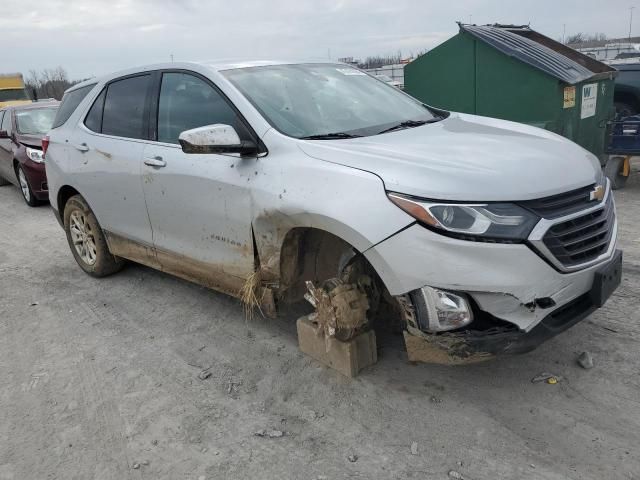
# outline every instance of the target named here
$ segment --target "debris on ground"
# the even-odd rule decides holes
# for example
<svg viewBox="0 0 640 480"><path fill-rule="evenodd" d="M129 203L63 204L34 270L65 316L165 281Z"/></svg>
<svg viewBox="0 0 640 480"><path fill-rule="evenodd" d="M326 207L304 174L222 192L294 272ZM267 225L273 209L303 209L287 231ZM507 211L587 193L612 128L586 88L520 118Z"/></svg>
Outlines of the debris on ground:
<svg viewBox="0 0 640 480"><path fill-rule="evenodd" d="M232 379L230 379L227 384L227 393L229 394L237 392L237 387L238 387L242 385L242 381L235 381Z"/></svg>
<svg viewBox="0 0 640 480"><path fill-rule="evenodd" d="M435 404L439 404L443 401L441 399L436 396L431 396L430 399L431 402Z"/></svg>
<svg viewBox="0 0 640 480"><path fill-rule="evenodd" d="M206 370L202 370L198 375L198 378L201 380L205 380L209 378L212 374L210 370L208 369L204 369Z"/></svg>
<svg viewBox="0 0 640 480"><path fill-rule="evenodd" d="M29 305L32 306L37 306L38 304L38 302L33 302Z"/></svg>
<svg viewBox="0 0 640 480"><path fill-rule="evenodd" d="M537 383L544 382L550 384L556 384L562 380L562 377L548 372L543 372L533 377L531 380L532 383Z"/></svg>
<svg viewBox="0 0 640 480"><path fill-rule="evenodd" d="M451 479L458 480L465 480L465 477L460 473L454 470L450 470L448 473L448 475Z"/></svg>
<svg viewBox="0 0 640 480"><path fill-rule="evenodd" d="M594 367L593 357L592 356L589 352L585 351L578 356L577 361L580 366L585 369L590 369Z"/></svg>
<svg viewBox="0 0 640 480"><path fill-rule="evenodd" d="M358 458L358 456L354 454L348 456L348 460L353 463L357 462Z"/></svg>
<svg viewBox="0 0 640 480"><path fill-rule="evenodd" d="M411 447L411 454L413 455L417 455L418 453L418 443L416 442L412 442Z"/></svg>
<svg viewBox="0 0 640 480"><path fill-rule="evenodd" d="M286 434L283 431L275 429L263 429L254 433L254 435L259 437L276 438L282 437Z"/></svg>
<svg viewBox="0 0 640 480"><path fill-rule="evenodd" d="M142 465L147 466L148 466L150 462L148 460L144 460L143 462L142 460Z"/></svg>
<svg viewBox="0 0 640 480"><path fill-rule="evenodd" d="M138 469L140 468L140 464L138 463L134 463L132 466L133 469Z"/></svg>
<svg viewBox="0 0 640 480"><path fill-rule="evenodd" d="M156 446L158 444L158 440L157 439L153 439L151 442L152 445Z"/></svg>

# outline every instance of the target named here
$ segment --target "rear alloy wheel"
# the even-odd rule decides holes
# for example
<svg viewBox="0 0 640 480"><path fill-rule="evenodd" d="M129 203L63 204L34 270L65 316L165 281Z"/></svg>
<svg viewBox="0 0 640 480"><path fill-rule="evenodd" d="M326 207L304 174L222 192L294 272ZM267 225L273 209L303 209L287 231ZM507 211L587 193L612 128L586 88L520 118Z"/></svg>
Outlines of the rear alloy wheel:
<svg viewBox="0 0 640 480"><path fill-rule="evenodd" d="M28 206L34 207L40 204L33 194L33 192L25 174L21 166L19 164L16 168L16 172L19 183L20 189L23 197Z"/></svg>
<svg viewBox="0 0 640 480"><path fill-rule="evenodd" d="M97 277L103 277L119 271L123 266L124 260L110 253L102 230L95 216L82 196L76 195L69 199L64 209L64 224L69 246L78 265L88 274Z"/></svg>

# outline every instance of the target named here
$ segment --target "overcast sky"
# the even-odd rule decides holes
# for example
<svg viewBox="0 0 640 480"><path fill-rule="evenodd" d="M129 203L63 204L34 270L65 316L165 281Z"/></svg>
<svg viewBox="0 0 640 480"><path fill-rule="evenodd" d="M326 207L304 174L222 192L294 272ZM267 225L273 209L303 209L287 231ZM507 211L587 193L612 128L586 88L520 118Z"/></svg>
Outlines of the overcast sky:
<svg viewBox="0 0 640 480"><path fill-rule="evenodd" d="M30 69L64 67L72 79L97 76L127 67L170 60L171 53L175 60L327 58L351 57L362 58L370 55L395 53L400 50L405 55L435 46L457 32L456 20L481 24L498 22L503 23L526 24L553 38L561 38L565 24L567 35L578 32L601 32L611 36L627 36L629 27L629 7L635 5L633 0L359 0L48 0L1 0L0 30L3 41L1 72L19 71L26 75ZM636 18L633 34L640 35L640 8L634 11Z"/></svg>

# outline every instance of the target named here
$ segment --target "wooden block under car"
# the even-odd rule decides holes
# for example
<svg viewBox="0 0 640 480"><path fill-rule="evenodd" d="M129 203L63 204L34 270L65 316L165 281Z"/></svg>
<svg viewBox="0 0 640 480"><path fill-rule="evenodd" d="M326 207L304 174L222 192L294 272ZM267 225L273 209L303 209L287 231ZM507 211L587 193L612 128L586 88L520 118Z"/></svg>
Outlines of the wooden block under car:
<svg viewBox="0 0 640 480"><path fill-rule="evenodd" d="M297 319L297 327L299 346L300 350L323 364L334 369L348 377L355 377L363 368L377 363L376 337L374 331L367 331L348 341L341 341L334 338L326 338L322 327L305 316Z"/></svg>

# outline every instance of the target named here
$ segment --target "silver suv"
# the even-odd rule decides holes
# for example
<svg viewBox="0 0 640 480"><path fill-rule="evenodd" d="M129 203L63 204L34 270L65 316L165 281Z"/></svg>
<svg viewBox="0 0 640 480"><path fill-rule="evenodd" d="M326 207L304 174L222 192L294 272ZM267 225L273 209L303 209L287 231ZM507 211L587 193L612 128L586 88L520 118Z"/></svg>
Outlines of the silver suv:
<svg viewBox="0 0 640 480"><path fill-rule="evenodd" d="M269 314L306 295L324 316L328 334L347 338L380 320L402 326L410 359L457 363L473 361L504 353L524 352L586 317L603 304L620 282L622 255L616 248L617 226L613 196L594 155L554 133L516 123L437 110L348 65L325 63L264 62L233 64L173 63L137 68L78 85L66 92L48 140L46 164L51 204L66 232L72 253L83 271L98 277L118 272L126 258L233 295Z"/></svg>

